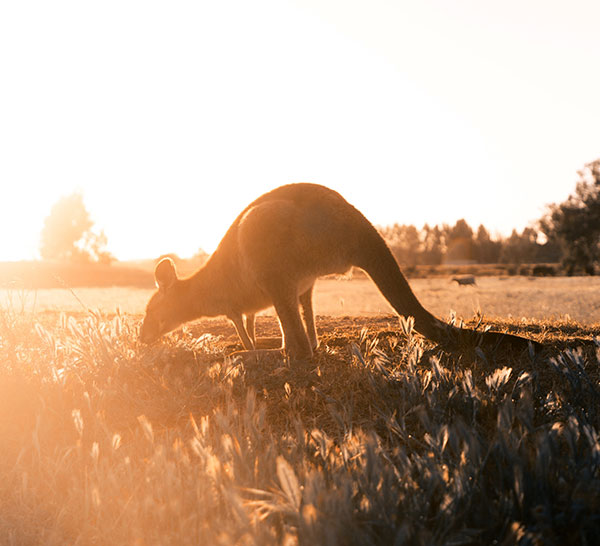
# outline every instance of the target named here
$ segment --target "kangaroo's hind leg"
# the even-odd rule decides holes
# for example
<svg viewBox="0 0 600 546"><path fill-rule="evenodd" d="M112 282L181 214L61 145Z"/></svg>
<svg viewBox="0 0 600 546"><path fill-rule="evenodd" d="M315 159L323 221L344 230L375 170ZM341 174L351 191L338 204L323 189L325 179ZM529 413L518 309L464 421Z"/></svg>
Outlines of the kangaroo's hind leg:
<svg viewBox="0 0 600 546"><path fill-rule="evenodd" d="M299 299L294 290L280 290L271 293L273 303L279 319L283 337L284 346L291 358L299 360L308 359L312 358L312 352L311 343L308 337L300 314L299 303Z"/></svg>

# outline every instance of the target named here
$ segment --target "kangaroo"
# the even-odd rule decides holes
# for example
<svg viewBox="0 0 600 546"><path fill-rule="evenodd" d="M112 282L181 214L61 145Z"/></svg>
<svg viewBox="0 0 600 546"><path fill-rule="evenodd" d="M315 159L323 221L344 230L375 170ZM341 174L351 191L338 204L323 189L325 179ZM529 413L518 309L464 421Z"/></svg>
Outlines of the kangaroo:
<svg viewBox="0 0 600 546"><path fill-rule="evenodd" d="M474 276L470 275L463 275L465 276L457 277L453 277L451 281L452 282L457 282L458 287L459 286L476 285L476 280Z"/></svg>
<svg viewBox="0 0 600 546"><path fill-rule="evenodd" d="M231 320L246 350L251 351L256 348L255 327L255 313L273 305L281 325L283 348L292 359L310 359L318 345L312 302L313 287L317 278L329 274L346 272L353 266L363 269L399 315L414 317L414 329L432 341L456 343L460 339L478 340L482 335L497 341L508 338L526 343L526 339L506 334L482 333L449 325L439 320L423 307L414 294L385 241L370 222L338 193L324 186L307 183L299 183L281 186L257 198L239 214L208 261L190 277L179 278L172 260L166 257L155 267L155 278L158 289L149 301L140 331L140 341L150 343L184 323L201 317L225 315Z"/></svg>

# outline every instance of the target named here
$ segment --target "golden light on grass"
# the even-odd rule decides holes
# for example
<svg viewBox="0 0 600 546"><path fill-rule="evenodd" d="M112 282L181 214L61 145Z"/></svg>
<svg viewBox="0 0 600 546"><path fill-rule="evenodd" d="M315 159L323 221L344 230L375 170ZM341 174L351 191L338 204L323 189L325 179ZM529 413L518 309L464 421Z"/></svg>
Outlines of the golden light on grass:
<svg viewBox="0 0 600 546"><path fill-rule="evenodd" d="M593 328L547 322L545 328L516 322L501 325L514 331L525 328L547 344L548 352L534 358L514 351L448 354L423 340L406 325L404 334L374 318L358 327L347 319L322 335L322 347L310 367L292 366L273 358L244 363L225 358L232 340L225 336L206 337L201 345L189 331L173 335L160 344L141 351L135 340L136 320L128 315L109 319L98 314L67 319L43 314L44 326L36 325L37 317L1 311L0 317L0 453L1 543L74 543L240 543L280 544L282 540L317 543L386 543L399 539L431 543L432 536L459 537L465 528L478 543L497 538L510 541L517 535L560 541L575 533L580 537L594 537L598 480L581 480L581 472L595 472L600 416L596 409L598 370ZM567 527L545 517L548 503L572 523ZM258 328L275 327L274 319L263 319ZM577 339L581 350L563 349ZM575 491L580 502L568 503Z"/></svg>
<svg viewBox="0 0 600 546"><path fill-rule="evenodd" d="M497 272L461 289L444 279L416 279L410 283L427 307L444 318L453 307L455 320L531 337L546 344L544 352L468 348L451 353L415 334L411 318L395 318L370 281L320 281L315 302L321 345L311 362L297 366L276 355L244 361L233 354L241 348L230 324L216 318L185 326L150 347L138 343L140 319L153 281L151 270L131 275L118 266L61 266L50 260L13 270L20 282L0 289L0 544L268 545L273 544L593 544L600 534L599 280L509 277ZM59 198L80 192L94 222L108 236L108 250L123 259L212 251L235 216L257 194L287 182L310 180L341 190L377 224L469 221L506 232L538 217L543 204L564 199L579 167L597 155L598 82L598 7L589 3L464 3L212 2L164 5L134 1L99 3L4 2L0 8L1 73L0 100L0 261L37 258L45 219ZM273 312L257 317L258 336L279 335ZM40 278L56 280L54 289L35 289ZM119 276L134 289L109 286Z"/></svg>

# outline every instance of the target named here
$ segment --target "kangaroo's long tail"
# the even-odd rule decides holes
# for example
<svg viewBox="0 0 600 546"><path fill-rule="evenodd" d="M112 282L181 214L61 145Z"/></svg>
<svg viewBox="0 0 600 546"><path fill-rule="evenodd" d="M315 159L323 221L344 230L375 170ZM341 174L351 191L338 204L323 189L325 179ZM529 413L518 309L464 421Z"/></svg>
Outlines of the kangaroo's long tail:
<svg viewBox="0 0 600 546"><path fill-rule="evenodd" d="M483 343L496 345L502 342L507 342L520 348L526 348L531 340L518 336L493 332L477 332L473 330L450 325L440 320L423 307L410 287L387 244L371 224L367 238L361 242L361 251L358 266L365 270L398 314L414 317L414 329L432 341L453 346L465 344L478 344Z"/></svg>
<svg viewBox="0 0 600 546"><path fill-rule="evenodd" d="M383 239L376 231L374 227L370 226L372 230L367 241L362 241L361 258L357 265L369 275L381 292L398 314L414 317L416 330L426 337L438 342L446 341L444 333L448 325L438 319L426 309L422 305L415 295L395 259L391 251Z"/></svg>

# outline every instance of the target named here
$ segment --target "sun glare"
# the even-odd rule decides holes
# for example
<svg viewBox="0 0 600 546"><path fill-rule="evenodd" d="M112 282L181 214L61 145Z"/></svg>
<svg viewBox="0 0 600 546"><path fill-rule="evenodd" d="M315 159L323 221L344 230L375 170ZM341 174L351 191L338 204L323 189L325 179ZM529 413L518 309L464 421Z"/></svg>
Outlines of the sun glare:
<svg viewBox="0 0 600 546"><path fill-rule="evenodd" d="M600 2L441 0L239 0L156 2L137 0L0 0L0 545L241 544L595 544L600 534L600 367L598 363L600 272L596 207L600 201L600 99ZM527 225L541 218L547 203L558 204L545 218L546 241ZM268 190L275 190L236 224L239 212ZM578 200L564 206L581 169Z"/></svg>
<svg viewBox="0 0 600 546"><path fill-rule="evenodd" d="M589 120L599 117L597 73L588 69L600 44L587 7L575 2L567 15L558 7L544 9L545 19L534 18L535 10L510 1L501 8L485 8L468 2L450 10L442 1L431 7L376 2L350 5L333 2L186 3L169 9L140 2L106 2L101 7L72 2L36 3L32 11L19 2L0 7L0 48L11 53L0 58L5 83L0 90L1 146L0 179L4 190L0 228L7 235L0 250L0 260L37 257L42 220L60 197L80 190L96 226L106 232L109 250L120 259L150 257L169 252L190 256L201 248L211 252L237 213L260 194L285 182L312 181L337 189L376 223L453 223L459 218L507 233L537 218L545 203L564 199L573 185L576 170L597 155L597 139Z"/></svg>

